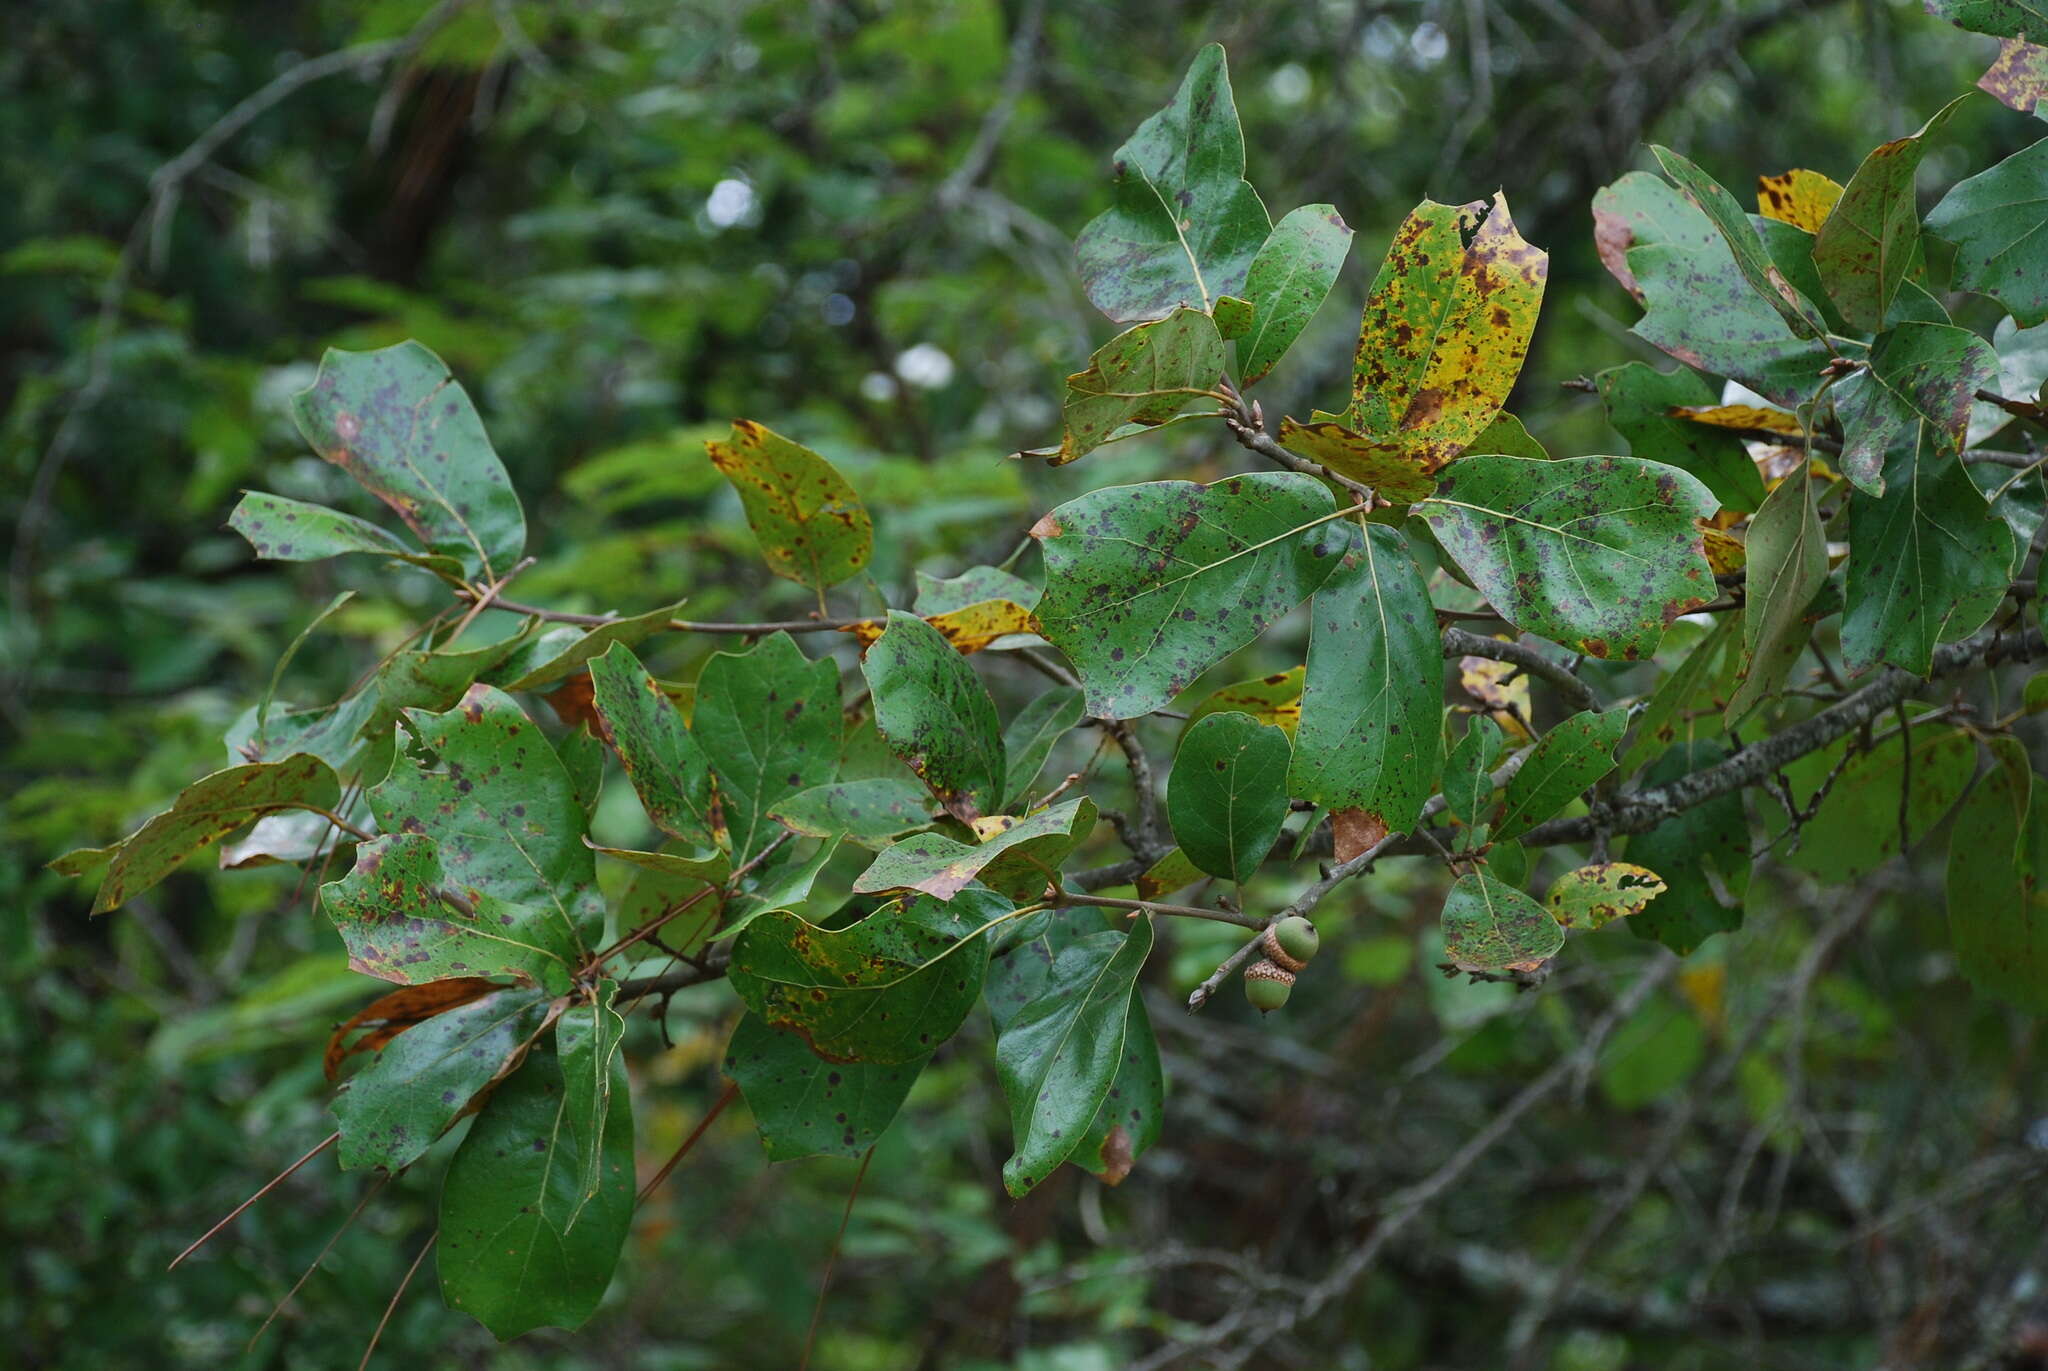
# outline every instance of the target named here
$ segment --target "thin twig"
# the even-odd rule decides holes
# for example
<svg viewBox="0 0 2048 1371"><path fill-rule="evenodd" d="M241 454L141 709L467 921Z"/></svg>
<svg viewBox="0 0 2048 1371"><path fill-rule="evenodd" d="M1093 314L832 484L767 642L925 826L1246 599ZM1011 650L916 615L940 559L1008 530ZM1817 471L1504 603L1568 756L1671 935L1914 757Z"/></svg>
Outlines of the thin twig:
<svg viewBox="0 0 2048 1371"><path fill-rule="evenodd" d="M179 1264L253 1205L302 1167L339 1140L341 1133L337 1131L330 1134L296 1161L279 1173L210 1228L169 1263L167 1270L175 1270Z"/></svg>

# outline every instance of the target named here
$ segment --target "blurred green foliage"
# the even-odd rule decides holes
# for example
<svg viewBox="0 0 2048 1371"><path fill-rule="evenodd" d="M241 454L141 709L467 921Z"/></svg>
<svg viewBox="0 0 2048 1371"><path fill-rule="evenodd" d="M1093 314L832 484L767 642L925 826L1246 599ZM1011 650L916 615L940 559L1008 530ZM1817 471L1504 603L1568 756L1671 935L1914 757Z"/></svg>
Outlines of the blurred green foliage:
<svg viewBox="0 0 2048 1371"><path fill-rule="evenodd" d="M246 97L305 59L410 34L423 3L50 0L13 17L0 64L0 513L9 559L0 650L0 1228L8 1241L0 1323L23 1366L352 1366L429 1225L436 1166L385 1186L260 1344L249 1337L364 1194L316 1163L171 1276L169 1257L328 1130L318 1046L364 995L294 870L185 871L120 917L89 922L80 888L40 869L60 849L114 838L222 756L221 735L319 604L343 586L389 580L330 619L290 665L280 699L325 701L402 634L429 592L417 579L332 566L257 569L221 524L243 486L365 510L344 476L303 452L282 407L322 349L426 340L470 385L530 510L540 562L518 590L562 609L640 609L688 594L693 616L802 614L805 592L761 577L738 506L700 451L735 416L757 417L826 453L891 521L872 574L895 594L912 573L1002 560L1030 518L1093 480L1003 460L1054 435L1059 381L1109 332L1079 297L1068 244L1106 199L1105 154L1211 38L1229 46L1249 145L1270 203L1333 202L1362 236L1336 295L1355 302L1395 223L1423 195L1458 203L1507 186L1524 235L1554 254L1550 301L1515 409L1546 441L1580 452L1610 445L1595 401L1556 382L1647 354L1592 252L1587 199L1658 140L1739 188L1753 172L1803 164L1844 178L1874 141L1907 131L1981 72L1992 46L1887 1L1573 5L1044 3L1029 0L461 5L406 59L305 83L250 120L168 198L150 180ZM1239 1005L1199 1026L1157 1011L1176 1087L1165 1144L1115 1192L1071 1173L1019 1206L1000 1197L1007 1125L977 1022L925 1077L879 1150L850 1227L815 1366L1093 1369L1126 1365L1135 1341L1260 1294L1171 1255L1258 1247L1282 1279L1311 1279L1346 1242L1356 1194L1414 1178L1584 1030L1565 998L1440 980L1427 891L1392 873L1345 907L1344 976L1303 983L1284 1022L1262 1030ZM1908 883L1866 943L1817 983L1805 1022L1771 1026L1708 1109L1708 1165L1758 1128L1786 1215L1784 1243L1737 1253L1756 1316L1813 1365L1875 1360L1883 1329L1852 1314L1856 1283L1888 1257L1845 1243L1932 1165L2017 1133L2042 1103L2022 1064L2036 1034L1944 975ZM1742 939L1702 955L1610 1043L1579 1106L1552 1105L1501 1158L1284 1364L1347 1367L1483 1364L1524 1289L1472 1245L1560 1257L1664 1102L1803 952L1802 889L1760 893ZM643 1217L606 1309L585 1333L502 1348L417 1288L385 1332L386 1363L641 1369L793 1364L854 1168L826 1161L769 1170L734 1110ZM644 1157L665 1158L709 1102L732 1001L715 985L678 996L662 1028L635 1021ZM1721 1345L1645 1320L1583 1315L1553 1353L1555 1367L1729 1365L1742 1318ZM1350 368L1350 307L1329 308L1264 397L1273 413L1335 402ZM1778 1117L1796 1072L1810 1108L1917 1139L1903 1157L1857 1148L1850 1178L1791 1160L1811 1119ZM1672 1236L1702 1221L1659 1188L1636 1203L1598 1266L1608 1278L1663 1271ZM2013 120L1980 99L1959 112L1923 174L1941 185L2020 146ZM1104 456L1132 479L1221 471L1221 437L1177 430ZM1191 929L1156 963L1163 996L1213 968L1232 931ZM1943 1204L1990 1240L2043 1218L1966 1189ZM665 641L649 665L682 678L712 643Z"/></svg>

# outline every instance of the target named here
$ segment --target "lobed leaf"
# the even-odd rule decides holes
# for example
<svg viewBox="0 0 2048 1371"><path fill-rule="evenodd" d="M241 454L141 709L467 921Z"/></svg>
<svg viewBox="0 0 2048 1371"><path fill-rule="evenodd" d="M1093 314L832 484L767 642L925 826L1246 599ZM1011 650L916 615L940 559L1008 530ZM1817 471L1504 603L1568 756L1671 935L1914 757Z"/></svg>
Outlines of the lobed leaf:
<svg viewBox="0 0 2048 1371"><path fill-rule="evenodd" d="M1955 184L1926 218L1927 231L1956 246L1954 285L1996 298L2023 328L2048 322L2048 139L2010 156L1992 168ZM2048 56L2040 64L2048 70ZM2039 78L2048 85L2048 73Z"/></svg>
<svg viewBox="0 0 2048 1371"><path fill-rule="evenodd" d="M1821 339L1828 331L1812 302L1802 297L1770 259L1758 234L1734 197L1694 163L1669 149L1654 144L1651 149L1668 176L1715 227L1739 272L1755 292L1774 308L1794 334L1804 338Z"/></svg>
<svg viewBox="0 0 2048 1371"><path fill-rule="evenodd" d="M2004 104L2020 112L2048 118L2048 47L2013 38L2002 40L1998 57L1977 82L1978 87Z"/></svg>
<svg viewBox="0 0 2048 1371"><path fill-rule="evenodd" d="M291 398L291 412L302 434L320 456L340 467L396 511L430 553L454 559L466 579L484 584L508 576L524 552L526 531L523 511L470 399L439 357L417 342L411 341L369 352L326 351L313 384Z"/></svg>
<svg viewBox="0 0 2048 1371"><path fill-rule="evenodd" d="M1834 412L1844 434L1837 465L1859 489L1873 495L1884 495L1884 469L1888 452L1902 443L1914 442L1916 428L1923 427L1935 453L1957 453L1963 444L1976 392L1999 384L1999 360L1990 345L1969 330L1946 324L1903 323L1876 336L1871 345L1866 366L1833 387Z"/></svg>
<svg viewBox="0 0 2048 1371"><path fill-rule="evenodd" d="M1089 301L1115 322L1161 319L1182 305L1207 311L1222 296L1241 296L1250 265L1271 230L1271 221L1255 190L1244 179L1244 145L1221 44L1210 43L1197 54L1170 104L1144 121L1114 155L1115 179L1110 207L1084 228L1076 241L1074 254Z"/></svg>
<svg viewBox="0 0 2048 1371"><path fill-rule="evenodd" d="M1515 625L1596 657L1633 660L1651 654L1669 622L1709 601L1715 587L1696 521L1714 513L1714 498L1694 477L1670 467L1633 458L1591 457L1543 462L1501 456L1466 457L1447 472L1438 493L1417 507L1439 543L1483 596Z"/></svg>
<svg viewBox="0 0 2048 1371"><path fill-rule="evenodd" d="M1078 669L1092 716L1130 719L1162 707L1205 670L1249 641L1308 596L1334 572L1351 534L1328 526L1338 515L1328 489L1313 478L1291 472L1232 476L1212 485L1173 481L1100 489L1051 511L1032 528L1047 563L1048 587L1037 611L1043 633Z"/></svg>
<svg viewBox="0 0 2048 1371"><path fill-rule="evenodd" d="M958 1028L979 997L990 954L983 929L1010 910L1010 904L989 891L976 890L949 904L914 896L886 905L846 928L826 930L787 912L770 912L752 920L734 942L728 975L735 992L768 1026L799 1034L815 1054L830 1061L881 1064L922 1063Z"/></svg>
<svg viewBox="0 0 2048 1371"><path fill-rule="evenodd" d="M711 765L733 861L741 864L758 854L784 831L770 815L785 798L835 778L840 750L840 689L838 672L830 661L809 661L788 634L777 632L743 653L715 653L700 672L691 733Z"/></svg>

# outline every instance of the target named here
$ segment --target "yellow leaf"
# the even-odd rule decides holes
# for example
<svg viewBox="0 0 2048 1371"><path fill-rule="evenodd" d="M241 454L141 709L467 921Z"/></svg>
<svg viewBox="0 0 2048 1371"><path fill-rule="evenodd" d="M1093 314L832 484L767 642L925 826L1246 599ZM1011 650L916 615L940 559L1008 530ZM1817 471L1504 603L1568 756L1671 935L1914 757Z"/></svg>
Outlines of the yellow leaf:
<svg viewBox="0 0 2048 1371"><path fill-rule="evenodd" d="M1029 610L1011 600L997 599L976 603L925 618L962 656L980 651L1002 638L1018 634L1035 634L1038 630L1037 621ZM865 619L849 625L842 630L855 636L864 648L876 641L887 627L886 619Z"/></svg>
<svg viewBox="0 0 2048 1371"><path fill-rule="evenodd" d="M1531 709L1531 687L1528 677L1511 664L1488 658L1472 656L1460 658L1460 685L1470 697L1479 703L1510 737L1527 741L1529 734L1522 721L1529 717Z"/></svg>
<svg viewBox="0 0 2048 1371"><path fill-rule="evenodd" d="M1723 405L1719 406L1675 406L1667 411L1671 416L1708 426L1744 432L1767 433L1803 439L1804 431L1795 415L1785 411L1761 406Z"/></svg>
<svg viewBox="0 0 2048 1371"><path fill-rule="evenodd" d="M1299 722L1305 667L1297 666L1287 671L1224 686L1209 696L1189 714L1188 726L1207 715L1220 712L1241 712L1263 723L1279 727L1292 737Z"/></svg>
<svg viewBox="0 0 2048 1371"><path fill-rule="evenodd" d="M1004 815L978 817L970 821L970 826L979 842L986 842L1012 829L1019 821L1017 817Z"/></svg>
<svg viewBox="0 0 2048 1371"><path fill-rule="evenodd" d="M1746 547L1742 539L1724 529L1708 527L1702 530L1705 554L1711 570L1717 576L1729 574L1746 566Z"/></svg>
<svg viewBox="0 0 2048 1371"><path fill-rule="evenodd" d="M1793 169L1781 174L1758 177L1757 202L1759 211L1763 216L1816 234L1843 192L1842 186L1824 174L1806 169Z"/></svg>

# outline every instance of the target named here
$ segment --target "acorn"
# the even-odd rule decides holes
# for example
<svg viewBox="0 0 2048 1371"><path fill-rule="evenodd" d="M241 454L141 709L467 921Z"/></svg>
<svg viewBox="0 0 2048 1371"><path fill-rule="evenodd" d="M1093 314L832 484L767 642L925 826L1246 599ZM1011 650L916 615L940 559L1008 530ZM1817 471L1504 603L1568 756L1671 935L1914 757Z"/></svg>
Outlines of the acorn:
<svg viewBox="0 0 2048 1371"><path fill-rule="evenodd" d="M1296 978L1294 973L1267 959L1261 959L1248 967L1242 975L1248 1001L1264 1014L1285 1006Z"/></svg>
<svg viewBox="0 0 2048 1371"><path fill-rule="evenodd" d="M1312 922L1302 916L1289 916L1266 929L1261 938L1261 950L1266 958L1285 971L1298 974L1318 952L1320 943L1319 935Z"/></svg>

